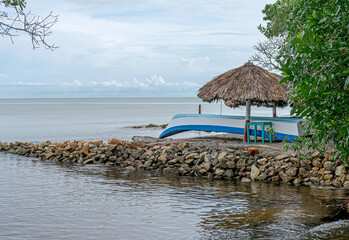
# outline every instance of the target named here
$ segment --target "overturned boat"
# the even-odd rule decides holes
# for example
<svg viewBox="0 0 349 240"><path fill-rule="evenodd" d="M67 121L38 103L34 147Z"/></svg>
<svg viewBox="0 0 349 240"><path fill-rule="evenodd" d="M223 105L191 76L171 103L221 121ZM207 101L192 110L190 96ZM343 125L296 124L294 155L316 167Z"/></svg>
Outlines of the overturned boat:
<svg viewBox="0 0 349 240"><path fill-rule="evenodd" d="M221 132L240 134L245 134L245 116L220 115L202 114L176 114L165 129L161 134L159 138L165 138L182 132L195 130L198 131ZM272 126L274 133L273 139L282 140L295 141L296 138L302 136L303 130L302 126L304 123L304 119L288 117L250 117L250 122L272 122ZM257 136L262 136L262 130L261 126L257 126ZM250 128L250 135L254 136L254 128ZM265 137L269 138L268 132Z"/></svg>

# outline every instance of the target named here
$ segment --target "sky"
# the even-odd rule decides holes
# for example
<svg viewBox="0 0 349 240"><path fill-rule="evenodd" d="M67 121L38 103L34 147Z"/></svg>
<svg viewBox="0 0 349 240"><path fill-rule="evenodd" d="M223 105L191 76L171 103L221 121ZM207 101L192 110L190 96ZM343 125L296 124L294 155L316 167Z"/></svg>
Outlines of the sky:
<svg viewBox="0 0 349 240"><path fill-rule="evenodd" d="M266 4L275 2L271 0L199 0L195 1L183 0L165 1L161 0L67 0L53 1L27 0L27 10L45 17L51 12L60 17L52 29L52 35L46 40L60 47L53 52L44 48L33 50L29 36L24 35L14 38L14 44L6 37L0 37L0 98L39 98L112 97L195 97L199 88L216 76L229 70L243 65L254 54L253 45L265 39L256 27L263 22L262 10Z"/></svg>

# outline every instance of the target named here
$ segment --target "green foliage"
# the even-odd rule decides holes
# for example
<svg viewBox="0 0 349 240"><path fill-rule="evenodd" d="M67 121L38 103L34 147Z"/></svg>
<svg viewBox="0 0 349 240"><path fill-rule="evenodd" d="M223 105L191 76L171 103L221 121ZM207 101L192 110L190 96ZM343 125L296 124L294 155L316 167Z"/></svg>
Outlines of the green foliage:
<svg viewBox="0 0 349 240"><path fill-rule="evenodd" d="M6 2L8 5L15 6L19 6L22 11L26 6L26 1L24 0L6 0Z"/></svg>
<svg viewBox="0 0 349 240"><path fill-rule="evenodd" d="M322 152L327 148L336 150L335 158L341 158L348 162L349 154L349 26L349 0L278 0L275 4L267 5L264 11L267 26L258 28L268 37L286 34L286 41L284 46L281 50L278 59L280 63L282 72L286 76L281 82L289 82L291 91L290 98L293 104L293 112L300 117L309 119L304 133L314 135L310 138L300 138L295 146L302 146Z"/></svg>

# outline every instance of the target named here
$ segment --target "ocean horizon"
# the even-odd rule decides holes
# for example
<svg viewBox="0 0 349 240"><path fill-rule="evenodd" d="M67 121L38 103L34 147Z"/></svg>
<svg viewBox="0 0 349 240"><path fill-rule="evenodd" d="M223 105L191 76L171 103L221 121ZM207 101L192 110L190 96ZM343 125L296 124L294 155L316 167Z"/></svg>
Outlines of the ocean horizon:
<svg viewBox="0 0 349 240"><path fill-rule="evenodd" d="M0 108L1 116L0 123L3 129L1 132L0 141L5 142L21 141L30 142L41 142L49 140L56 142L60 142L68 140L84 140L88 141L101 140L105 141L109 139L116 138L124 140L131 140L133 136L143 136L158 137L164 129L157 128L132 128L132 126L147 125L151 123L156 124L167 124L176 114L185 113L198 113L198 106L202 104L202 114L245 115L245 108L241 107L233 109L226 106L220 102L212 103L206 103L195 97L137 97L135 98L22 98L0 99ZM271 116L272 112L271 108L256 107L252 107L252 116ZM211 135L208 133L192 131L176 135L174 138L184 138ZM283 115L289 115L289 108L278 109L278 114Z"/></svg>

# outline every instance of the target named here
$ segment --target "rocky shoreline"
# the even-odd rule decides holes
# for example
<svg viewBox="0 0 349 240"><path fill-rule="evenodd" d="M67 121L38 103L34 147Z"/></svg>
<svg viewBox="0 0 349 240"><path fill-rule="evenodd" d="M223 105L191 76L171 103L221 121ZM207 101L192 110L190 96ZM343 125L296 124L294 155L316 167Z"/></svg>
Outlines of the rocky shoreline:
<svg viewBox="0 0 349 240"><path fill-rule="evenodd" d="M320 157L319 152L314 152L309 159L300 159L296 153L286 154L282 152L260 147L248 147L241 145L231 145L208 144L203 141L186 141L180 140L156 141L137 141L129 142L116 139L112 139L105 143L101 141L88 142L82 141L67 141L63 143L53 143L49 141L39 144L17 142L13 143L0 143L0 151L7 153L48 160L81 164L101 164L107 166L115 166L131 171L145 170L158 172L166 175L189 176L201 177L211 179L218 179L237 180L243 182L259 181L297 185L318 185L340 187L349 187L349 167L341 162L334 162L330 153Z"/></svg>

